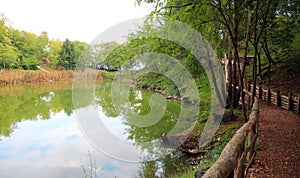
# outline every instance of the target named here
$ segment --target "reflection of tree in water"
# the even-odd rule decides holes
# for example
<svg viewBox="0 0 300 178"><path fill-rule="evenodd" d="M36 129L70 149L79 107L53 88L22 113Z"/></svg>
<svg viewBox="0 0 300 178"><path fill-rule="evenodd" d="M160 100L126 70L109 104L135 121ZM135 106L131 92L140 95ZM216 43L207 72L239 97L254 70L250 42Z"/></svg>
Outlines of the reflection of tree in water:
<svg viewBox="0 0 300 178"><path fill-rule="evenodd" d="M137 148L141 149L145 160L139 169L139 177L168 177L172 175L176 172L185 170L188 164L185 162L188 156L173 149L162 149L162 143L160 137L163 132L167 133L172 129L177 122L181 109L181 104L175 101L167 100L167 106L166 111L161 119L153 125L148 127L141 127L130 124L128 117L129 111L133 112L138 115L145 115L149 113L151 109L149 105L150 96L154 93L144 90L131 88L129 94L129 102L128 103L120 101L112 101L112 94L111 83L104 83L99 84L96 88L96 97L97 103L101 106L102 110L108 117L115 118L119 116L124 119L123 123L127 126L125 131L128 135L127 139L132 141ZM127 90L120 90L121 93ZM163 155L162 152L168 153ZM189 117L196 117L191 115Z"/></svg>
<svg viewBox="0 0 300 178"><path fill-rule="evenodd" d="M194 109L194 106L188 107L186 108L192 111L188 114L186 116L182 116L183 122L181 120L182 126L176 126L179 128L174 128L178 120L181 110L181 103L169 100L167 102L167 108L162 118L160 118L158 122L148 127L141 127L133 125L127 122L124 123L129 126L126 130L129 135L128 139L134 141L138 144L144 142L150 142L156 139L160 139L162 133L168 133L172 130L173 134L177 133L181 135L183 131L184 132L188 130L193 123L190 118L198 116L193 115L192 109ZM146 114L150 112L150 108L148 104L150 97L153 93L141 90L134 90L130 96L130 101L131 105L130 109L135 111L137 113L143 113L141 115ZM144 149L142 143L140 148Z"/></svg>
<svg viewBox="0 0 300 178"><path fill-rule="evenodd" d="M48 84L39 83L39 84L34 84L19 86L17 94L9 94L3 95L3 93L11 93L9 92L3 92L0 96L0 136L8 136L16 129L17 123L26 120L51 119L51 114L56 113L63 112L70 116L73 112L74 108L81 108L90 105L94 98L93 94L93 88L90 86L80 86L72 89L72 85L56 84L58 83ZM167 109L162 119L151 127L138 127L126 123L126 117L124 117L124 123L127 124L126 131L128 135L128 139L134 141L135 146L139 148L149 156L158 161L145 161L140 168L140 175L144 175L141 177L147 177L160 173L160 175L171 175L175 169L180 169L182 160L181 159L182 154L175 151L160 158L161 146L160 136L162 132L167 132L172 129L177 120L180 110L180 103L172 101L167 101ZM101 107L103 112L110 117L116 117L120 115L126 116L128 109L140 115L144 115L150 112L149 101L152 92L141 90L131 90L129 97L130 104L114 106L111 95L111 84L106 82L101 83L97 83L95 100ZM72 103L74 98L76 99L80 99L80 103ZM151 145L143 144L143 142L150 142ZM77 94L72 98L72 92ZM5 91L3 87L0 91ZM114 109L119 106L118 110ZM7 90L12 89L8 87ZM40 90L38 87L40 85Z"/></svg>
<svg viewBox="0 0 300 178"><path fill-rule="evenodd" d="M125 122L129 127L127 127L126 132L129 134L128 139L134 141L134 145L139 148L145 153L146 153L144 162L141 166L139 170L139 177L168 177L172 176L176 172L180 172L185 170L189 165L186 161L188 156L173 149L163 148L162 143L160 137L162 133L168 133L172 129L173 129L178 120L179 115L181 110L181 103L169 100L167 102L167 108L165 113L161 119L155 124L149 127L137 127ZM149 101L150 97L153 93L148 91L140 90L131 90L129 97L130 105L130 109L141 115L146 114L150 112ZM184 127L189 128L190 124L192 124L188 120L187 123L182 123L184 124L183 128L178 128L178 132L182 131ZM185 117L197 117L199 116L189 115ZM195 109L193 107L187 109ZM195 112L191 112L192 115ZM162 154L163 152L168 154ZM150 161L146 161L150 159Z"/></svg>
<svg viewBox="0 0 300 178"><path fill-rule="evenodd" d="M52 85L48 83L40 83L38 84L33 84L21 86L18 86L18 91L21 91L15 95L10 95L0 96L0 135L7 136L16 129L17 123L26 120L34 120L41 119L45 120L50 118L51 113L58 113L63 111L69 116L73 113L72 98L72 94L71 85L67 84L69 87L64 86L65 83L61 83L61 85L54 83ZM41 86L39 90L37 86ZM11 87L7 87L8 91ZM25 89L20 88L25 86Z"/></svg>
<svg viewBox="0 0 300 178"><path fill-rule="evenodd" d="M132 141L137 148L141 149L144 154L145 162L141 166L139 172L139 177L167 177L181 170L184 170L187 164L185 164L186 157L184 154L180 153L173 149L162 149L162 145L160 137L163 132L167 133L174 128L181 110L181 104L177 102L168 100L166 111L161 119L156 123L148 127L142 127L131 124L128 117L130 111L140 116L148 114L151 110L149 104L150 96L154 93L144 90L131 88L129 94L128 103L121 101L112 101L111 92L112 94L111 83L100 83L96 90L97 102L101 107L103 112L109 117L115 117L122 116L125 125L127 125L125 132L129 135L127 139ZM120 92L127 91L121 89ZM167 154L162 154L162 152L169 153ZM113 89L118 89L117 87Z"/></svg>
<svg viewBox="0 0 300 178"><path fill-rule="evenodd" d="M147 178L147 177L151 178L149 177L157 177L157 174L159 170L159 166L158 166L156 161L147 161L149 162L144 162L141 167L139 171L139 177Z"/></svg>
<svg viewBox="0 0 300 178"><path fill-rule="evenodd" d="M106 116L115 118L116 117L118 116L118 112L116 111L112 102L111 91L111 82L100 82L102 83L97 83L97 85L95 91L96 98L97 104L101 106L102 110L102 111Z"/></svg>
<svg viewBox="0 0 300 178"><path fill-rule="evenodd" d="M187 158L187 156L182 154L175 151L169 154L168 154L161 158L155 159L157 160L147 161L143 162L138 171L139 177L147 178L160 177L171 177L179 173L177 172L182 172L186 170L188 165L186 162Z"/></svg>
<svg viewBox="0 0 300 178"><path fill-rule="evenodd" d="M129 96L129 103L124 103L116 105L117 102L112 103L111 91L111 87L110 83L105 83L97 87L97 96L98 104L102 106L102 110L108 117L116 117L120 115L124 117L124 124L128 126L125 130L126 134L128 134L128 140L133 141L135 146L142 150L145 155L145 160L149 159L152 161L145 161L141 166L139 172L140 177L162 177L174 174L174 170L178 171L184 169L185 165L183 158L185 154L179 153L175 150L168 149L162 150L162 144L160 140L160 137L163 132L168 133L175 125L179 116L181 104L174 101L167 101L167 108L165 113L159 121L153 125L148 127L139 127L129 123L127 119L129 111L133 112L138 115L145 115L149 113L151 109L149 105L150 96L154 93L148 91L137 89L130 89ZM169 154L163 154L166 156L161 156L163 151L167 152Z"/></svg>

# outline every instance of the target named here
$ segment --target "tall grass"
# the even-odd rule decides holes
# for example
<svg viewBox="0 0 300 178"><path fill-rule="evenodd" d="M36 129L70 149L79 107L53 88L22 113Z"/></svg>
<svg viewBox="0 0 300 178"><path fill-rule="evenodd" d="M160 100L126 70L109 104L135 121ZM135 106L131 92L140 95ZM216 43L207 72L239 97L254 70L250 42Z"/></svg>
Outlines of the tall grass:
<svg viewBox="0 0 300 178"><path fill-rule="evenodd" d="M36 71L16 70L3 70L0 74L0 85L15 84L31 83L44 82L66 81L77 80L103 80L102 72L97 72L90 70L80 71L76 71L76 75L73 74L75 74L73 70L57 70L39 71L41 70Z"/></svg>

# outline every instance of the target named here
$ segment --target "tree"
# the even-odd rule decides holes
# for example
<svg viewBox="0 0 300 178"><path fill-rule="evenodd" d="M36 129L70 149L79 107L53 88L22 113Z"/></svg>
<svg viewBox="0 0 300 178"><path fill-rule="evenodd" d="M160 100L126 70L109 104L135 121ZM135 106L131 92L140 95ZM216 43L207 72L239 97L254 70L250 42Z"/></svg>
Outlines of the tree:
<svg viewBox="0 0 300 178"><path fill-rule="evenodd" d="M49 47L49 42L48 33L45 31L43 31L37 38L37 47L39 50L39 58L42 57L48 57L48 50L47 50Z"/></svg>
<svg viewBox="0 0 300 178"><path fill-rule="evenodd" d="M243 104L244 102L244 93L243 89L245 84L245 76L247 59L247 55L250 54L254 56L254 60L251 65L252 67L252 80L253 88L255 88L259 80L263 80L263 70L262 66L268 63L269 67L265 68L270 73L272 63L289 59L296 54L295 51L299 51L299 46L295 48L296 39L299 32L299 1L295 0L264 1L258 0L253 1L235 0L217 0L213 1L209 0L194 1L186 0L135 0L140 4L141 2L150 3L154 3L156 8L152 15L156 14L166 16L170 18L182 21L200 32L211 44L217 51L220 58L223 51L229 52L229 60L233 63L232 67L228 92L228 103L233 109L237 106L241 96ZM252 92L252 101L255 95L254 90ZM244 63L240 59L242 55L244 58ZM261 78L256 78L258 74Z"/></svg>
<svg viewBox="0 0 300 178"><path fill-rule="evenodd" d="M59 58L59 55L62 48L62 42L59 40L51 40L49 41L48 54L48 58L51 62L53 66L56 66L57 65L59 61L58 62Z"/></svg>
<svg viewBox="0 0 300 178"><path fill-rule="evenodd" d="M75 55L74 44L68 39L67 39L63 42L61 50L59 54L59 64L66 69L69 69L74 70L76 68Z"/></svg>
<svg viewBox="0 0 300 178"><path fill-rule="evenodd" d="M76 41L73 42L74 46L75 56L75 60L77 64L77 68L83 69L88 66L91 67L93 67L94 60L92 54L92 49L90 45L84 42Z"/></svg>
<svg viewBox="0 0 300 178"><path fill-rule="evenodd" d="M14 68L18 67L18 63L17 61L18 57L17 50L12 44L9 37L9 31L10 29L6 24L8 20L3 16L0 16L0 66L5 69L8 68Z"/></svg>
<svg viewBox="0 0 300 178"><path fill-rule="evenodd" d="M84 51L89 45L87 43L79 41L78 42L77 40L73 42L74 46L75 56L75 60L77 63L79 59L80 61L81 56Z"/></svg>
<svg viewBox="0 0 300 178"><path fill-rule="evenodd" d="M49 40L48 35L46 31L41 32L41 34L37 35L33 33L22 30L22 31L15 29L8 25L8 19L4 15L0 14L0 68L22 68L27 70L37 69L37 66L41 63L39 59L42 58L49 58L53 65L57 65L58 63L63 67L67 69L75 69L79 59L85 68L90 62L94 62L94 56L92 47L86 43L78 41L71 42L68 38L64 43L58 40Z"/></svg>
<svg viewBox="0 0 300 178"><path fill-rule="evenodd" d="M38 36L32 33L27 32L22 30L23 31L19 31L15 29L11 29L9 32L9 36L14 47L17 48L18 58L18 63L21 68L26 69L32 70L33 69L37 69L37 65L41 63L37 60L41 57L41 53L45 46L38 45Z"/></svg>
<svg viewBox="0 0 300 178"><path fill-rule="evenodd" d="M119 46L121 45L114 41L111 42L103 43L102 43L97 46L98 56L98 58L100 62L104 62L106 59L113 51L115 49Z"/></svg>
<svg viewBox="0 0 300 178"><path fill-rule="evenodd" d="M18 66L17 60L18 54L17 56L16 49L12 46L11 46L0 44L0 67L1 65L4 69L9 68L7 69L13 68L17 68Z"/></svg>

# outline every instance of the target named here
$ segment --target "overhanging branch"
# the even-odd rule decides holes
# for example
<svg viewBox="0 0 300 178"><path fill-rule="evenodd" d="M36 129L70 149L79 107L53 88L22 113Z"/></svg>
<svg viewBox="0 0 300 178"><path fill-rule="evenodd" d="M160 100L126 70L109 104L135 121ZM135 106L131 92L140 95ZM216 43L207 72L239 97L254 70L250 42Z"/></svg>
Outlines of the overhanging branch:
<svg viewBox="0 0 300 178"><path fill-rule="evenodd" d="M189 3L181 5L173 5L164 7L161 9L175 8L181 8L186 7L192 5L196 4L194 3L196 2L192 2L190 3ZM198 2L197 4L199 4Z"/></svg>

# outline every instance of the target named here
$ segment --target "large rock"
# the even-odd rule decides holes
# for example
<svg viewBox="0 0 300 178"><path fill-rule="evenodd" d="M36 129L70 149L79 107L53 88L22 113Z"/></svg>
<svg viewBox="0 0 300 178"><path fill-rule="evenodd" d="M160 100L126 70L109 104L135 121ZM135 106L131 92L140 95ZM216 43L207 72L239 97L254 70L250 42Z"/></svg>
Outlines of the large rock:
<svg viewBox="0 0 300 178"><path fill-rule="evenodd" d="M213 116L213 118L214 122L218 123L222 122L223 123L227 123L235 120L235 117L233 113L232 113L230 109L225 109L225 110L221 108L215 108L212 110Z"/></svg>

